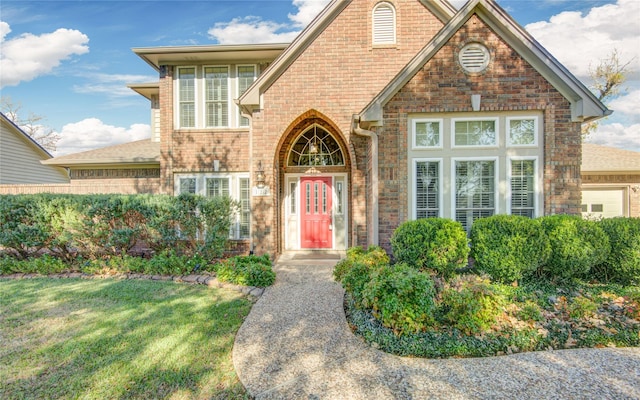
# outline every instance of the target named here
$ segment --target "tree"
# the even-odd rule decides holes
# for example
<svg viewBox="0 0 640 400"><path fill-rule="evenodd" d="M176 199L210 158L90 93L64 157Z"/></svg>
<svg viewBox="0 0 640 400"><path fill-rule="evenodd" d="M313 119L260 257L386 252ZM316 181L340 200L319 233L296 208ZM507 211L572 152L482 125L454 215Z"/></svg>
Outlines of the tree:
<svg viewBox="0 0 640 400"><path fill-rule="evenodd" d="M2 96L0 99L0 109L5 116L18 126L28 135L45 149L49 151L55 151L57 143L62 137L51 128L42 124L46 119L42 116L29 111L25 117L22 117L23 111L21 103L15 103L9 96Z"/></svg>
<svg viewBox="0 0 640 400"><path fill-rule="evenodd" d="M633 72L628 68L633 59L626 62L621 61L618 51L615 48L608 58L601 60L595 69L590 66L589 70L590 78L592 82L590 89L602 103L606 105L609 100L621 93L621 85L625 82L627 74ZM598 121L595 121L583 124L582 129L583 138L585 138L597 128L599 123Z"/></svg>

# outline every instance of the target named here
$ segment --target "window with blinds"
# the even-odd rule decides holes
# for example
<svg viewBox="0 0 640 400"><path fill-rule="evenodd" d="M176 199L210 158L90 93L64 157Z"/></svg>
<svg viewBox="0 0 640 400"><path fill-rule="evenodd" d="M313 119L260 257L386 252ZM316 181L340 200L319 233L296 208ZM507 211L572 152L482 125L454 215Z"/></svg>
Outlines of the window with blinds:
<svg viewBox="0 0 640 400"><path fill-rule="evenodd" d="M250 238L250 217L251 213L250 204L250 183L248 178L239 178L239 191L240 189L239 198L240 205L239 226L239 238Z"/></svg>
<svg viewBox="0 0 640 400"><path fill-rule="evenodd" d="M396 44L396 21L395 10L390 3L383 2L378 4L377 4L373 11L373 33L373 44L375 45Z"/></svg>
<svg viewBox="0 0 640 400"><path fill-rule="evenodd" d="M256 67L252 65L247 66L238 66L237 69L238 94L237 95L238 98L249 88L256 78ZM244 127L249 125L249 119L241 116L238 111L239 125Z"/></svg>
<svg viewBox="0 0 640 400"><path fill-rule="evenodd" d="M496 208L496 170L495 166L496 162L492 160L475 160L471 161L455 161L455 215L456 221L460 222L467 231L469 231L474 220L494 215Z"/></svg>
<svg viewBox="0 0 640 400"><path fill-rule="evenodd" d="M205 115L207 127L224 127L229 126L229 82L229 71L227 66L219 66L215 67L204 67L205 93Z"/></svg>
<svg viewBox="0 0 640 400"><path fill-rule="evenodd" d="M535 188L535 179L536 175L535 160L531 159L525 160L517 160L511 159L511 214L516 215L526 216L531 218L535 218L535 210L536 206L535 201L536 197Z"/></svg>
<svg viewBox="0 0 640 400"><path fill-rule="evenodd" d="M206 193L207 197L218 197L229 196L229 178L206 178Z"/></svg>
<svg viewBox="0 0 640 400"><path fill-rule="evenodd" d="M415 181L414 185L415 189L414 199L415 209L415 219L421 218L440 217L440 185L441 181L440 170L440 161L416 160L414 165L415 171Z"/></svg>
<svg viewBox="0 0 640 400"><path fill-rule="evenodd" d="M196 122L195 119L195 68L189 67L191 68L178 68L178 93L179 111L180 127L195 127Z"/></svg>

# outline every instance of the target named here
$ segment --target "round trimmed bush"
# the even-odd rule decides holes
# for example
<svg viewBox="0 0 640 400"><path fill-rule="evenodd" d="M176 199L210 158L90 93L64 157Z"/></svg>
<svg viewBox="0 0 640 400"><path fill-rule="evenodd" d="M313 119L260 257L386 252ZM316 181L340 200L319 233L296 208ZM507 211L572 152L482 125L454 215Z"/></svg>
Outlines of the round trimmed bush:
<svg viewBox="0 0 640 400"><path fill-rule="evenodd" d="M564 280L586 277L593 266L603 263L607 258L610 252L609 238L596 221L584 220L580 216L566 215L552 215L541 218L541 223L551 244L551 255L542 268L543 272L551 278L558 278Z"/></svg>
<svg viewBox="0 0 640 400"><path fill-rule="evenodd" d="M404 262L420 270L432 270L445 277L449 277L454 274L457 269L467 265L469 252L468 241L465 230L459 222L443 218L428 218L409 221L402 224L394 231L391 240L393 254L398 262Z"/></svg>
<svg viewBox="0 0 640 400"><path fill-rule="evenodd" d="M360 308L364 308L363 301L363 292L367 284L370 282L375 271L388 266L388 264L368 263L364 262L361 260L357 260L350 265L350 267L342 277L341 283L346 292L350 294L352 297L356 306Z"/></svg>
<svg viewBox="0 0 640 400"><path fill-rule="evenodd" d="M617 218L603 219L597 223L605 232L609 239L611 247L611 251L608 258L594 268L594 276L604 281L610 281L626 285L638 282L640 282L640 218L631 218L619 217Z"/></svg>
<svg viewBox="0 0 640 400"><path fill-rule="evenodd" d="M355 247L352 247L347 250L346 258L339 261L334 268L333 275L337 282L341 282L345 274L352 268L355 263L363 263L371 266L384 265L389 264L390 260L385 250L378 246L371 246L365 251L360 245Z"/></svg>
<svg viewBox="0 0 640 400"><path fill-rule="evenodd" d="M471 231L471 255L475 261L475 267L480 271L487 273L493 280L505 283L517 281L537 270L548 258L551 250L549 241L542 227L540 220L533 219L521 216L509 215L495 215L490 217L479 219L474 222Z"/></svg>
<svg viewBox="0 0 640 400"><path fill-rule="evenodd" d="M433 280L425 273L420 272L405 264L397 264L393 266L386 266L377 270L372 274L371 279L365 286L363 294L363 306L372 310L374 316L385 326L393 330L396 334L411 333L418 333L434 323L435 297L436 293Z"/></svg>

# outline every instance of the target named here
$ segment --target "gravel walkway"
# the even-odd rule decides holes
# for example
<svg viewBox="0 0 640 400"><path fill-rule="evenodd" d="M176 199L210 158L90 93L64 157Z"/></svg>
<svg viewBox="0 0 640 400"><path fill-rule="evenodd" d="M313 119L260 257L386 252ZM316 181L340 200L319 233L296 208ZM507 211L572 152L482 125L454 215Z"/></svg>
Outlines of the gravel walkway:
<svg viewBox="0 0 640 400"><path fill-rule="evenodd" d="M277 278L275 285L267 289L255 305L237 335L233 351L233 361L240 379L251 395L258 399L543 399L640 399L640 349L583 349L528 353L488 358L434 360L393 356L374 349L352 334L346 322L343 309L343 290L332 278L331 273L335 261L279 261L275 267Z"/></svg>

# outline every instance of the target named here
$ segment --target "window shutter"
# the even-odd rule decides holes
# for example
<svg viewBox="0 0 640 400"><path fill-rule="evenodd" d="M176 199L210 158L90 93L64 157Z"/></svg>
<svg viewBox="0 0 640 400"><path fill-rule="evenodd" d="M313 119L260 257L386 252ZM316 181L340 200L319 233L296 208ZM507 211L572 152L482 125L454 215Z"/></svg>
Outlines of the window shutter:
<svg viewBox="0 0 640 400"><path fill-rule="evenodd" d="M395 13L393 7L387 3L381 3L373 10L373 44L394 44L396 41Z"/></svg>

